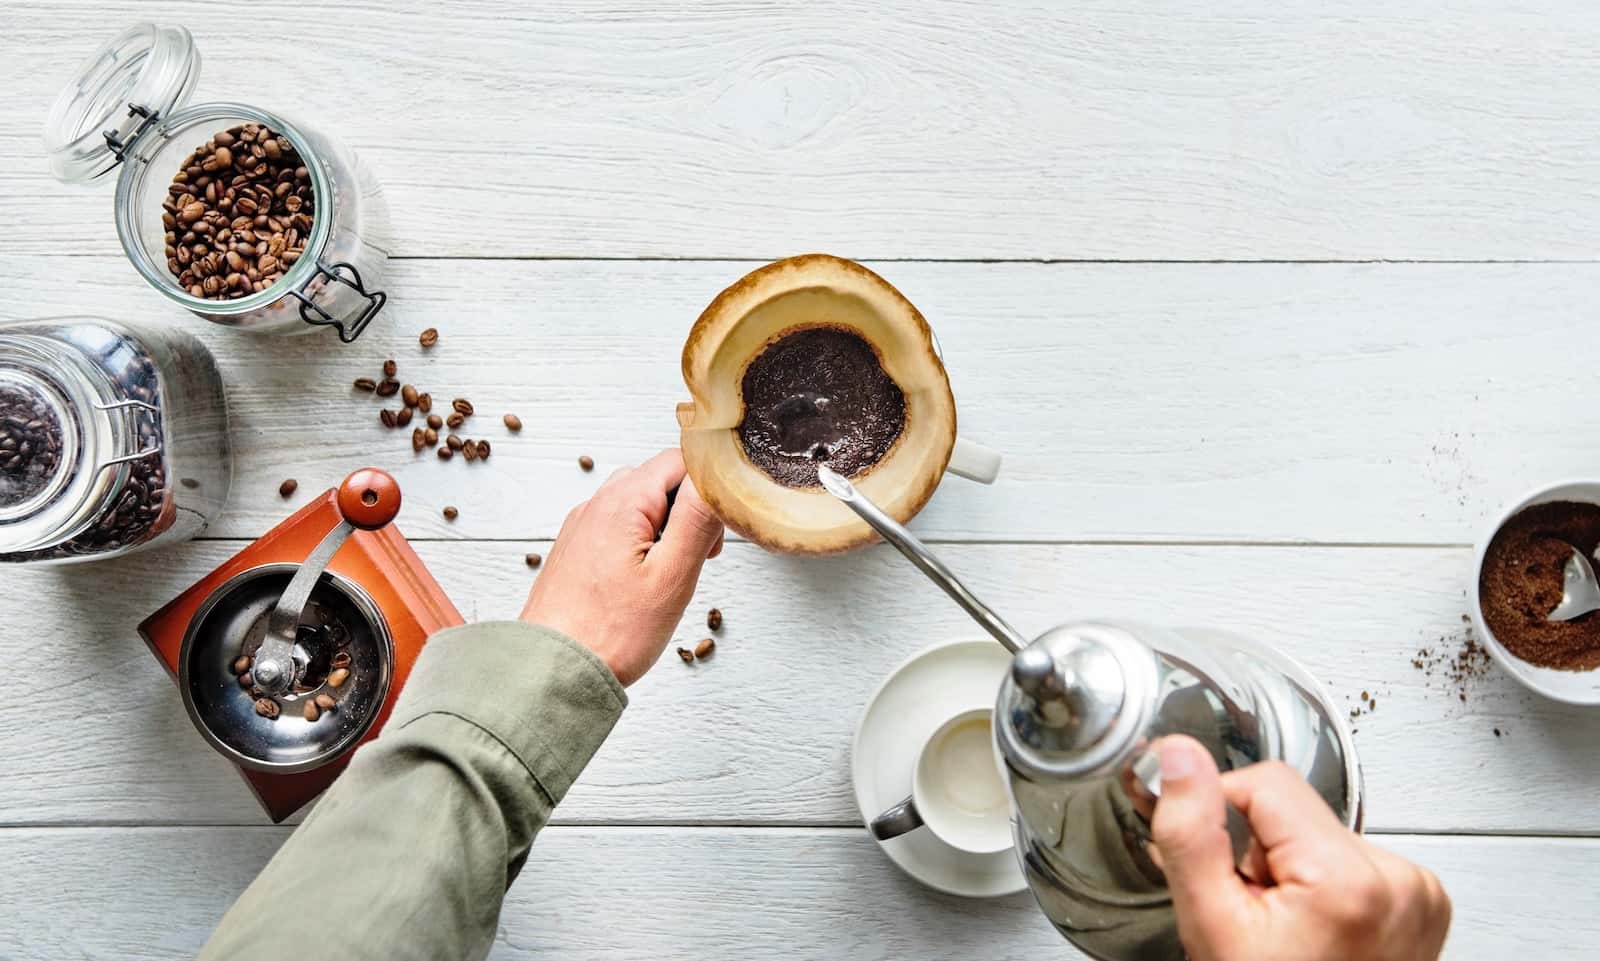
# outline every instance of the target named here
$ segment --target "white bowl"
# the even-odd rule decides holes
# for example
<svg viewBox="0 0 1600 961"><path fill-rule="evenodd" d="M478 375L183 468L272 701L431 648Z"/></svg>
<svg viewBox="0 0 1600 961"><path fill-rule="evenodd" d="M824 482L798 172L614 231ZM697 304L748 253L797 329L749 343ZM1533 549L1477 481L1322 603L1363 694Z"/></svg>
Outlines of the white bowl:
<svg viewBox="0 0 1600 961"><path fill-rule="evenodd" d="M1570 480L1535 489L1501 513L1476 545L1470 590L1472 623L1476 631L1502 669L1532 691L1554 700L1575 705L1600 705L1600 670L1568 671L1536 666L1515 656L1498 641L1483 619L1480 593L1481 571L1488 546L1503 525L1514 515L1529 506L1556 501L1575 501L1600 505L1600 481Z"/></svg>

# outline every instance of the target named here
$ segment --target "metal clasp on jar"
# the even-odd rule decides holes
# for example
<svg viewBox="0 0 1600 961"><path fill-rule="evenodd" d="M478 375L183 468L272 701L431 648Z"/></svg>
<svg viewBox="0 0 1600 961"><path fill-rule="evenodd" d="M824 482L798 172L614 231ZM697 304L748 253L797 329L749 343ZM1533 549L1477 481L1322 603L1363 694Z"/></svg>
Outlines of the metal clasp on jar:
<svg viewBox="0 0 1600 961"><path fill-rule="evenodd" d="M113 466L146 458L162 452L162 445L158 442L152 447L119 457L106 460L95 470L99 472ZM145 402L136 400L125 400L120 402L95 404L96 408L103 411L138 409L153 415L159 414L160 408Z"/></svg>
<svg viewBox="0 0 1600 961"><path fill-rule="evenodd" d="M318 259L316 272L290 294L301 302L300 317L308 324L335 327L342 342L351 343L357 338L386 303L387 295L382 291L367 291L357 269L347 261L329 265ZM367 301L366 305L349 325L314 302L308 290L319 277L325 277L331 283L345 284Z"/></svg>

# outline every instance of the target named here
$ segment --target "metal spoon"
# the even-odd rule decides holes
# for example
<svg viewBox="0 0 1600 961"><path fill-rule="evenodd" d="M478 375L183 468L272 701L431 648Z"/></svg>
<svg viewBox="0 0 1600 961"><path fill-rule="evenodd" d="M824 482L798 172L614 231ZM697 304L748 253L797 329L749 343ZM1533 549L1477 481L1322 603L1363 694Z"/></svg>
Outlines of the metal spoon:
<svg viewBox="0 0 1600 961"><path fill-rule="evenodd" d="M919 540L902 525L854 488L848 480L825 465L818 465L818 476L822 487L849 507L939 586L1010 652L1015 653L1028 646L1030 642L972 594L946 566Z"/></svg>
<svg viewBox="0 0 1600 961"><path fill-rule="evenodd" d="M1548 615L1548 621L1569 621L1600 608L1600 582L1589 560L1578 548L1574 548L1563 569L1563 599Z"/></svg>

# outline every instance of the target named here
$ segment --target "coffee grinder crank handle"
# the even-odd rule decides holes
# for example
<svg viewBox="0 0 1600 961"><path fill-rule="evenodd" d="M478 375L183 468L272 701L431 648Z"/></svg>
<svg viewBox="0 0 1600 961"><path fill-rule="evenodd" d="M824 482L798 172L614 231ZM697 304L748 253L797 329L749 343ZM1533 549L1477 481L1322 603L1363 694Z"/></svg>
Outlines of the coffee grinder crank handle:
<svg viewBox="0 0 1600 961"><path fill-rule="evenodd" d="M378 469L367 468L352 472L338 487L335 501L341 519L321 540L297 570L270 615L266 634L255 656L252 671L252 683L268 695L280 695L291 689L302 667L295 662L294 653L301 617L314 589L333 557L355 530L377 530L394 521L401 504L400 488L392 476Z"/></svg>

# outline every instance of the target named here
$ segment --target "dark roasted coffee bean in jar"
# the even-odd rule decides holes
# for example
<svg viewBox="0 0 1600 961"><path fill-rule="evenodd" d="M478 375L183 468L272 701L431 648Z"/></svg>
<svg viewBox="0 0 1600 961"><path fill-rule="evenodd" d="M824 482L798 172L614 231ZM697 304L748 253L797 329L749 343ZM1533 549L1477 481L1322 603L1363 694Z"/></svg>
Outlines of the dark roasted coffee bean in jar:
<svg viewBox="0 0 1600 961"><path fill-rule="evenodd" d="M193 537L220 513L232 476L223 383L209 352L195 337L169 326L151 327L91 318L71 318L0 325L0 562L64 562L105 557Z"/></svg>

